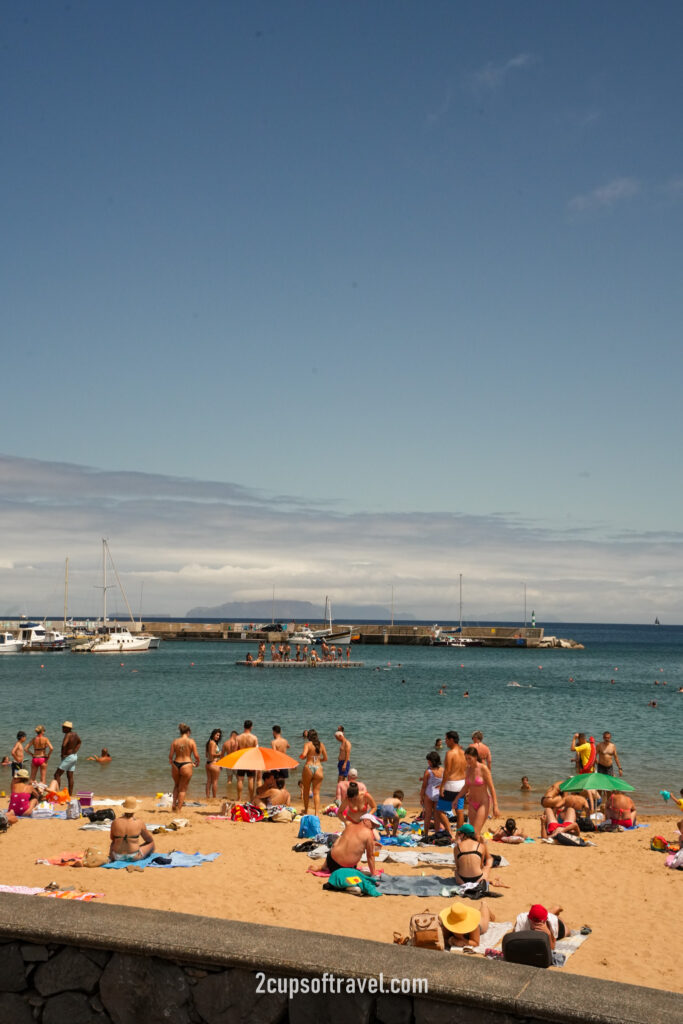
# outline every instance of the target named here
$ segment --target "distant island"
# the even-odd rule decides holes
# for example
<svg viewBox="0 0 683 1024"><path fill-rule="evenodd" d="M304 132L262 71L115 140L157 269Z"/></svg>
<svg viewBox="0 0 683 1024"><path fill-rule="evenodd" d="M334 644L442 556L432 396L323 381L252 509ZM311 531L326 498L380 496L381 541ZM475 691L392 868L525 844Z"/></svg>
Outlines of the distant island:
<svg viewBox="0 0 683 1024"><path fill-rule="evenodd" d="M226 602L214 607L198 606L190 609L186 614L187 619L221 619L227 621L272 621L273 613L273 603L271 599L243 602ZM274 608L274 621L318 622L323 620L324 607L307 601L289 600L276 600ZM332 607L334 620L352 624L357 620L388 620L392 617L390 608L377 605L351 605L341 603ZM394 620L414 620L414 614L394 611Z"/></svg>

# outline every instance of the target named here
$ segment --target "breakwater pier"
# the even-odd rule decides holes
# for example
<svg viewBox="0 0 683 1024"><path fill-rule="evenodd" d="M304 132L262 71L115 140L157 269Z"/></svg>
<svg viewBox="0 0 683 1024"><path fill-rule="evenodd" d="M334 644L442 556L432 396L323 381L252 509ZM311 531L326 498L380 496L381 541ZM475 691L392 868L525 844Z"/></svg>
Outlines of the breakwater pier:
<svg viewBox="0 0 683 1024"><path fill-rule="evenodd" d="M335 644L335 635L344 636L351 632L352 644L429 646L437 643L442 646L453 640L455 645L470 646L535 648L562 647L581 650L582 646L574 641L545 636L543 627L487 626L462 626L462 632L442 630L435 637L435 626L399 624L392 625L373 624L351 625L336 624L328 641L331 645ZM233 622L210 623L155 621L144 621L137 626L143 632L152 633L165 641L218 642L230 643L245 642L287 643L296 631L296 623L289 623L287 629L280 632L268 632L255 629L252 624ZM309 623L311 629L323 629L325 624Z"/></svg>

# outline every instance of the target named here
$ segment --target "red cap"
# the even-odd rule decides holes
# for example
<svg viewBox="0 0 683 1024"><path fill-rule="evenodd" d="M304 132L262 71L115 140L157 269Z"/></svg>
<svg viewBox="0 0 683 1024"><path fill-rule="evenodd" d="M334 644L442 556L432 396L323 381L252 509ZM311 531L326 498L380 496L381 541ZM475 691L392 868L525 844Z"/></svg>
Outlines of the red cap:
<svg viewBox="0 0 683 1024"><path fill-rule="evenodd" d="M548 913L545 907L539 904L533 904L528 913L529 919L540 924L548 920Z"/></svg>

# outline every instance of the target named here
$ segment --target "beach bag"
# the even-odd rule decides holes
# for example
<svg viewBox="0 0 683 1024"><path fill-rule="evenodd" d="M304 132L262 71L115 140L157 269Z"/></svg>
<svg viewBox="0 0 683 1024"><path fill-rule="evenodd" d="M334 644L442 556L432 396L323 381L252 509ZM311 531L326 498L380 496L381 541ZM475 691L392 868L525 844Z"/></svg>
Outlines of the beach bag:
<svg viewBox="0 0 683 1024"><path fill-rule="evenodd" d="M272 822L288 823L292 821L294 817L294 812L287 808L282 808L270 816Z"/></svg>
<svg viewBox="0 0 683 1024"><path fill-rule="evenodd" d="M416 914L411 917L409 926L411 945L427 949L445 950L445 941L443 927L438 915L428 911L420 914Z"/></svg>
<svg viewBox="0 0 683 1024"><path fill-rule="evenodd" d="M72 798L67 805L66 810L66 818L72 820L80 818L80 804L78 800Z"/></svg>
<svg viewBox="0 0 683 1024"><path fill-rule="evenodd" d="M669 852L670 848L669 844L665 837L658 835L651 840L650 849L659 852Z"/></svg>
<svg viewBox="0 0 683 1024"><path fill-rule="evenodd" d="M108 862L108 857L100 852L99 850L92 848L87 848L84 853L83 858L83 867L99 867Z"/></svg>
<svg viewBox="0 0 683 1024"><path fill-rule="evenodd" d="M320 818L316 815L305 815L301 818L300 825L298 834L298 838L313 838L322 832Z"/></svg>
<svg viewBox="0 0 683 1024"><path fill-rule="evenodd" d="M577 816L577 823L581 832L593 832L597 831L595 823L588 817Z"/></svg>
<svg viewBox="0 0 683 1024"><path fill-rule="evenodd" d="M502 944L503 957L505 961L524 964L535 967L546 968L552 965L552 954L549 937L545 932L525 930L524 931L508 933L503 937Z"/></svg>
<svg viewBox="0 0 683 1024"><path fill-rule="evenodd" d="M588 845L585 840L579 837L560 832L556 832L553 837L554 841L560 845L575 847L583 847Z"/></svg>
<svg viewBox="0 0 683 1024"><path fill-rule="evenodd" d="M9 826L9 822L7 817L4 811L0 811L0 832L6 832Z"/></svg>

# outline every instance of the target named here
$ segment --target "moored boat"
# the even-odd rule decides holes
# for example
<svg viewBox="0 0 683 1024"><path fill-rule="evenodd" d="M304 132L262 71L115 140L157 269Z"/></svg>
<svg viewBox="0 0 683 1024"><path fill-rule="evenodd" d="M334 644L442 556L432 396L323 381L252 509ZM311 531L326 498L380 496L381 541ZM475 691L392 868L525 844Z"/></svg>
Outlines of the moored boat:
<svg viewBox="0 0 683 1024"><path fill-rule="evenodd" d="M43 623L25 623L21 626L19 638L24 651L58 651L67 649L67 640L63 633L51 628L46 628Z"/></svg>
<svg viewBox="0 0 683 1024"><path fill-rule="evenodd" d="M14 634L8 631L0 631L0 654L19 653L23 648L23 640L15 638Z"/></svg>

